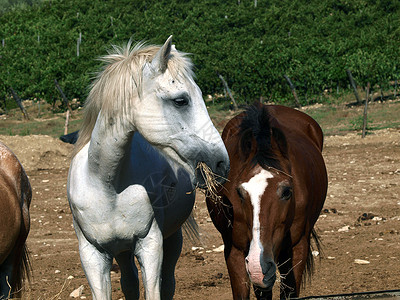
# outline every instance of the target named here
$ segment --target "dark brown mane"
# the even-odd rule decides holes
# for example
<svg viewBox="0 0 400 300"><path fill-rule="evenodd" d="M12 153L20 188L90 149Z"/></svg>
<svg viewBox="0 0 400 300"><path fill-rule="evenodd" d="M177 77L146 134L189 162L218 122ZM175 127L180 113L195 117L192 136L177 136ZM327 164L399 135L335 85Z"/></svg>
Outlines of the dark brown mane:
<svg viewBox="0 0 400 300"><path fill-rule="evenodd" d="M239 138L240 150L242 155L247 158L253 153L255 153L251 161L254 165L258 164L264 168L271 167L282 170L279 160L274 151L276 151L272 145L272 139L277 137L277 129L271 126L271 117L266 106L262 105L259 103L255 103L246 109L244 116L240 125ZM280 130L278 136L284 140L284 144L286 144L285 137Z"/></svg>

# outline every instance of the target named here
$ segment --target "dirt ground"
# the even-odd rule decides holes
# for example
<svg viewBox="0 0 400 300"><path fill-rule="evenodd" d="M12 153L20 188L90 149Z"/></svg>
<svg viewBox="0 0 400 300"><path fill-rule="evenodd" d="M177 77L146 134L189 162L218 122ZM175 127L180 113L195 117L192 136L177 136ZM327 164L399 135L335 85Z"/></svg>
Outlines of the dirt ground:
<svg viewBox="0 0 400 300"><path fill-rule="evenodd" d="M301 296L359 292L400 288L400 129L389 129L375 132L364 139L354 133L343 136L326 136L324 154L329 175L329 189L324 209L317 223L317 229L323 245L323 252L316 256L316 266L312 281L301 291ZM28 173L33 190L33 198L31 208L31 229L28 242L33 270L33 277L23 299L70 299L70 292L83 285L83 294L77 299L91 299L90 290L80 265L77 242L72 225L72 219L66 196L67 174L72 146L47 136L30 136L22 137L0 136L0 140L9 146L17 155ZM201 231L202 245L192 245L186 242L176 270L177 289L175 299L231 299L230 284L221 249L222 242L209 217L205 205L204 198L199 192L194 212ZM118 267L112 272L113 292L113 299L124 299L120 288ZM202 247L192 251L193 246Z"/></svg>

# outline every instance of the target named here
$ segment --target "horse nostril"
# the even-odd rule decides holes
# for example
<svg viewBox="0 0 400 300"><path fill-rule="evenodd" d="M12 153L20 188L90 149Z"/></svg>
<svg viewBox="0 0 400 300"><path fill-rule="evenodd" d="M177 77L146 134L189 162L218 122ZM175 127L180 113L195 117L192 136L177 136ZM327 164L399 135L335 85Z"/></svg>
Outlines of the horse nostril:
<svg viewBox="0 0 400 300"><path fill-rule="evenodd" d="M223 169L225 164L224 161L221 161L217 162L217 170Z"/></svg>
<svg viewBox="0 0 400 300"><path fill-rule="evenodd" d="M229 169L229 163L223 160L219 161L218 161L216 165L216 170L217 174L223 177L227 177Z"/></svg>
<svg viewBox="0 0 400 300"><path fill-rule="evenodd" d="M267 270L271 270L273 268L274 264L272 262L268 262L270 263L267 263Z"/></svg>
<svg viewBox="0 0 400 300"><path fill-rule="evenodd" d="M246 256L245 261L247 265L249 262L249 260Z"/></svg>
<svg viewBox="0 0 400 300"><path fill-rule="evenodd" d="M269 278L273 276L276 272L276 266L274 262L264 262L262 265L263 273L265 276Z"/></svg>

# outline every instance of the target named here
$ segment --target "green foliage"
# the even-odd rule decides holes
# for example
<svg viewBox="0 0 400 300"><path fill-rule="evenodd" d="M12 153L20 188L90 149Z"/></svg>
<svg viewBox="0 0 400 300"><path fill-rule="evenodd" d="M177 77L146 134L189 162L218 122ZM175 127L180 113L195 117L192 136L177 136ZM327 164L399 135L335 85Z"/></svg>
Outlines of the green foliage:
<svg viewBox="0 0 400 300"><path fill-rule="evenodd" d="M42 0L0 0L0 13L3 13L12 10L26 8L29 6L31 6L35 3L37 3Z"/></svg>
<svg viewBox="0 0 400 300"><path fill-rule="evenodd" d="M223 93L223 86L217 74L222 74L239 102L250 102L261 98L287 104L292 95L282 75L287 74L296 86L298 95L303 102L313 99L325 89L347 89L348 81L345 70L350 69L359 85L365 86L368 81L372 84L386 85L398 75L400 51L400 5L396 1L382 0L327 0L323 1L277 0L259 0L256 8L253 1L227 1L137 0L131 1L73 0L25 1L0 0L0 40L4 40L4 47L0 43L0 99L5 97L11 85L22 98L42 98L51 103L60 97L54 85L54 79L58 80L67 97L84 99L91 79L100 65L96 58L105 54L112 44L124 44L131 38L135 41L145 40L159 44L172 34L178 49L190 53L196 66L197 81L204 94ZM82 37L78 58L77 53L77 39L81 33Z"/></svg>

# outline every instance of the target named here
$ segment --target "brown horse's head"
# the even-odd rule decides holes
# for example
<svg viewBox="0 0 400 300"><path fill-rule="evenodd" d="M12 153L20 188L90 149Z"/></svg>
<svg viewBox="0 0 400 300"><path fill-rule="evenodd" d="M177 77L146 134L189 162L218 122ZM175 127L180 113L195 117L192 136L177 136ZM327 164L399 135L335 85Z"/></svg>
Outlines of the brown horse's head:
<svg viewBox="0 0 400 300"><path fill-rule="evenodd" d="M277 120L269 115L265 108L254 106L245 112L237 137L240 146L237 152L237 158L243 162L241 169L231 170L235 175L229 177L234 178L232 183L236 186L236 197L239 201L240 214L247 227L247 255L245 259L246 269L250 280L256 288L271 290L276 279L277 261L283 240L293 221L295 205L293 191L293 182L290 173L290 164L287 158L287 143L284 135L278 126Z"/></svg>
<svg viewBox="0 0 400 300"><path fill-rule="evenodd" d="M294 204L292 192L292 181L290 176L275 169L264 168L257 164L237 187L237 192L240 199L247 224L248 231L247 236L249 243L248 253L245 259L246 268L251 282L259 288L270 290L274 284L276 277L276 267L275 260L277 259L283 239L293 220Z"/></svg>

